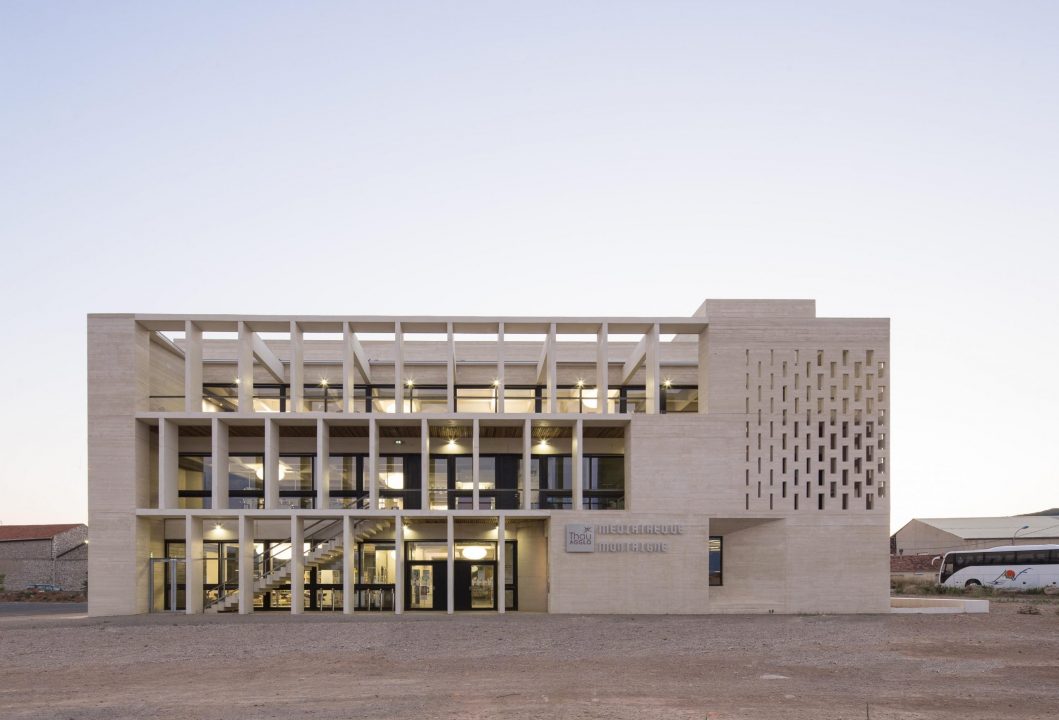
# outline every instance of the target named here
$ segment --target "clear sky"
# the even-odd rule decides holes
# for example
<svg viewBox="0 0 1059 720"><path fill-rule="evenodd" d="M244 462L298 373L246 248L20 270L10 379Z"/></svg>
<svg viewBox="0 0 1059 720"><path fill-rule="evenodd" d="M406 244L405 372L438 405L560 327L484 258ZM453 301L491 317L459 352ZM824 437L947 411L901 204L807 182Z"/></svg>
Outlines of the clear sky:
<svg viewBox="0 0 1059 720"><path fill-rule="evenodd" d="M822 315L892 317L892 508L894 528L914 516L999 515L1059 506L1055 409L1059 408L1059 304L1054 276L1059 265L1059 5L1053 2L801 3L781 2L277 3L5 2L0 3L0 202L3 411L0 415L0 522L11 523L85 520L85 314L91 312L414 314L690 314L705 297L811 297Z"/></svg>

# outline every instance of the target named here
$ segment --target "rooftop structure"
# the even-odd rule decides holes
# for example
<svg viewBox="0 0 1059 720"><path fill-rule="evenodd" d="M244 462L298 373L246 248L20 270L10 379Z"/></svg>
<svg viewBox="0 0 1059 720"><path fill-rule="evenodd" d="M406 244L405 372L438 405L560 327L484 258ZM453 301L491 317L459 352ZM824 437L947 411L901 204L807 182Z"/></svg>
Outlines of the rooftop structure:
<svg viewBox="0 0 1059 720"><path fill-rule="evenodd" d="M936 555L955 550L989 548L1001 545L1016 544L1059 544L1059 516L1021 515L1019 516L963 518L920 518L911 520L894 534L894 542L896 553L905 555L924 554Z"/></svg>

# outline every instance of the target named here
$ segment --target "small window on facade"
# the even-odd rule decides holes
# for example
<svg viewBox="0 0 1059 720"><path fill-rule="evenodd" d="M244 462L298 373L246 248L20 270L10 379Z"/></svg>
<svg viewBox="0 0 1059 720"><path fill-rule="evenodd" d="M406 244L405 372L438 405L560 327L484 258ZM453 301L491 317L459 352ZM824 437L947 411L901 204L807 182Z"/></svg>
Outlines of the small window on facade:
<svg viewBox="0 0 1059 720"><path fill-rule="evenodd" d="M723 586L723 538L718 536L711 536L709 539L709 586Z"/></svg>

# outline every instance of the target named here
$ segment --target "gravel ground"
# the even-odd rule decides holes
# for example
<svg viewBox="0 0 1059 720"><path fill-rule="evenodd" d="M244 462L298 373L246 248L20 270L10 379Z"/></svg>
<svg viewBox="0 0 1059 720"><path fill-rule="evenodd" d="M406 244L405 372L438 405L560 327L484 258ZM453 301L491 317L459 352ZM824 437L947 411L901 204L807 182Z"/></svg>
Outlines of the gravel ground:
<svg viewBox="0 0 1059 720"><path fill-rule="evenodd" d="M72 616L0 617L0 719L237 718L644 718L781 718L785 720L965 718L1058 718L1059 710L1059 603L1043 602L1038 616L1017 614L1017 603L994 603L990 615L797 616L693 616L406 615L401 618L363 614L350 618L327 614L200 617L172 616L96 619Z"/></svg>

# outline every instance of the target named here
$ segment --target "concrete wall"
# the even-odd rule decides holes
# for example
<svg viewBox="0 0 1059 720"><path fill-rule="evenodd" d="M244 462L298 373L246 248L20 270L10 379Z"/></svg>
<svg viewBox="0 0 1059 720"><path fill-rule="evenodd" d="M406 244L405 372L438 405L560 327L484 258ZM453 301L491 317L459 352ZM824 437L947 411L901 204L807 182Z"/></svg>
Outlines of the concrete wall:
<svg viewBox="0 0 1059 720"><path fill-rule="evenodd" d="M148 427L135 419L135 413L146 410L149 391L149 334L131 316L119 316L92 316L88 323L88 499L89 523L92 528L92 551L89 558L89 612L93 615L137 614L147 610L147 564L149 535L147 520L136 517L136 509L150 503L146 479L148 475Z"/></svg>
<svg viewBox="0 0 1059 720"><path fill-rule="evenodd" d="M516 538L518 542L518 606L520 611L544 612L548 610L549 579L548 566L548 524L543 522L533 522L519 525L516 532Z"/></svg>

